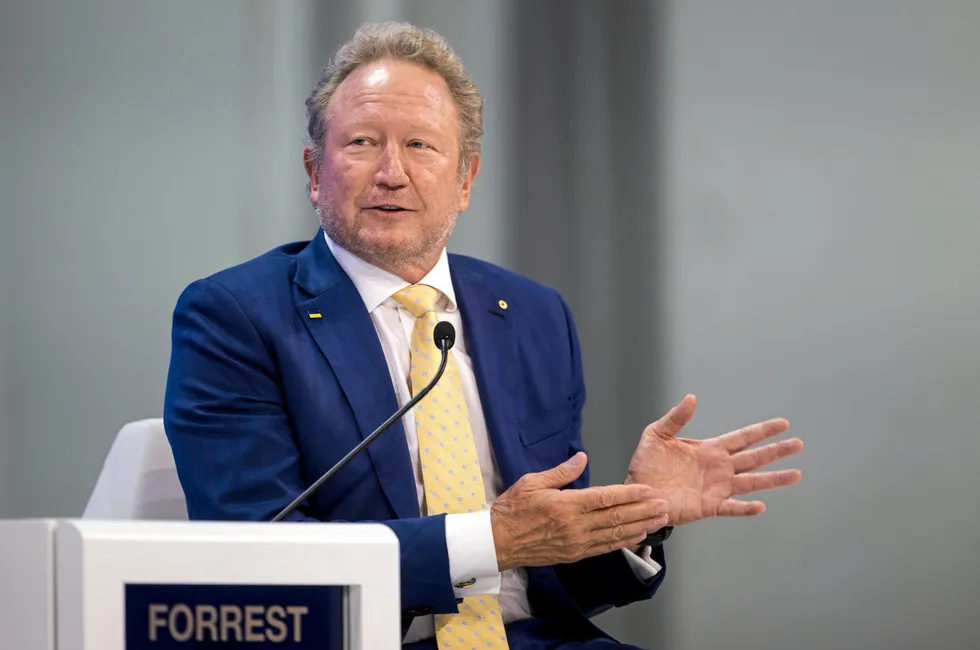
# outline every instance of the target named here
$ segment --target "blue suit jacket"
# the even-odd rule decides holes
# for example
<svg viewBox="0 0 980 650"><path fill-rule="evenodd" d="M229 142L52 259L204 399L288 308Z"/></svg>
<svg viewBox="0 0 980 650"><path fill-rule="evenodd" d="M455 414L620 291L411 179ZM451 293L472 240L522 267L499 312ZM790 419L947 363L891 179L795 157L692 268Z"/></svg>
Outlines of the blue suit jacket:
<svg viewBox="0 0 980 650"><path fill-rule="evenodd" d="M171 362L164 409L165 424L192 520L268 520L399 408L380 342L361 297L318 233L312 241L287 244L253 260L192 284L182 293L174 313ZM467 257L449 255L451 272L495 458L506 488L526 473L552 468L581 449L580 424L585 395L577 337L567 306L557 292L493 265ZM457 603L450 578L443 516L420 517L412 468L402 422L397 422L323 487L292 519L316 521L381 521L393 529L400 541L403 626L421 614L455 612ZM665 572L646 582L637 579L620 551L571 564L529 569L529 598L535 617L553 617L592 628L586 618L608 608L653 596ZM587 486L587 473L570 487ZM663 566L662 550L653 557Z"/></svg>

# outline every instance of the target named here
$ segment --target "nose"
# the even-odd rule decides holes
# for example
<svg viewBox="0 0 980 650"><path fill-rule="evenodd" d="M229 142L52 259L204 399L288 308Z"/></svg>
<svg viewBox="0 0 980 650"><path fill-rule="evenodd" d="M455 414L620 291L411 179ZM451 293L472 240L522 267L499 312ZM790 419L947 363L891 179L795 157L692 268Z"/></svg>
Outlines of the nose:
<svg viewBox="0 0 980 650"><path fill-rule="evenodd" d="M378 168L375 175L375 183L387 189L396 189L408 185L409 179L402 160L400 151L397 145L389 142L382 151Z"/></svg>

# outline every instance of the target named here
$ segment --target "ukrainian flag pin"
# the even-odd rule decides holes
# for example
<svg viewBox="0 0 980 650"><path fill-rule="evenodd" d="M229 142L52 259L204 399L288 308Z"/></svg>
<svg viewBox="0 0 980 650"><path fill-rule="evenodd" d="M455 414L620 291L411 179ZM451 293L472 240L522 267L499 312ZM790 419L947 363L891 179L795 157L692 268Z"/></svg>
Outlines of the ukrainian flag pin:
<svg viewBox="0 0 980 650"><path fill-rule="evenodd" d="M308 312L309 318L312 319L321 319L323 315L319 312Z"/></svg>

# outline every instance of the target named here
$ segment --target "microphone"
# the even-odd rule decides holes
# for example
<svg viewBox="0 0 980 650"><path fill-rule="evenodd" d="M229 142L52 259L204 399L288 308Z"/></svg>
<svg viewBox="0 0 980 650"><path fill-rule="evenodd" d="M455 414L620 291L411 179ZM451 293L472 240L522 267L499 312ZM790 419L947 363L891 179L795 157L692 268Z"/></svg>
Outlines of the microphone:
<svg viewBox="0 0 980 650"><path fill-rule="evenodd" d="M365 449L369 444L413 407L432 390L443 374L447 364L449 350L454 346L456 333L454 327L448 322L442 321L436 324L433 334L433 341L442 353L439 367L431 381L408 402L392 415L373 432L363 440L346 455L274 517L270 522L279 522L294 511L351 460Z"/></svg>
<svg viewBox="0 0 980 650"><path fill-rule="evenodd" d="M456 333L454 327L449 322L441 321L434 327L433 338L434 342L439 349L446 352L454 346Z"/></svg>

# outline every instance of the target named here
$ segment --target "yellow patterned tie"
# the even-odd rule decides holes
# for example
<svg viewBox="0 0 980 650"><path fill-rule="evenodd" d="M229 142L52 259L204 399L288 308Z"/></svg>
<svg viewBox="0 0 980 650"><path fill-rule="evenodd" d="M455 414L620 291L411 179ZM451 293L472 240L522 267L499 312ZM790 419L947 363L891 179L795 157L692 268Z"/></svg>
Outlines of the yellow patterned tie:
<svg viewBox="0 0 980 650"><path fill-rule="evenodd" d="M476 512L487 509L483 481L463 394L459 372L450 350L446 369L438 384L414 409L427 515ZM478 595L464 598L457 614L435 615L436 644L442 650L506 650L508 646L497 595ZM433 331L438 319L433 309L442 292L426 285L413 285L391 296L401 305L416 316L410 347L411 361L410 382L412 394L425 387L438 370L442 354L433 342Z"/></svg>

